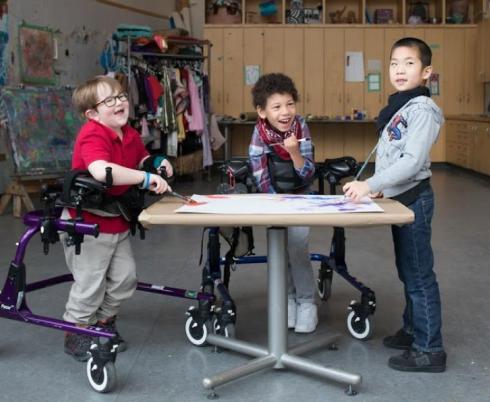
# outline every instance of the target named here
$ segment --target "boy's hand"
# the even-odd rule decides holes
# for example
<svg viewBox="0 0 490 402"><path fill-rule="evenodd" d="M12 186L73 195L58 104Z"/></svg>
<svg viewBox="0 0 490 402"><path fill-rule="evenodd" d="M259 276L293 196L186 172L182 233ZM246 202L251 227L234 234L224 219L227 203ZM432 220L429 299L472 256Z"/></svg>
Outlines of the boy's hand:
<svg viewBox="0 0 490 402"><path fill-rule="evenodd" d="M164 159L161 163L159 167L158 166L157 171L160 175L165 171L167 177L172 177L174 172L173 173L173 168L170 162L166 159Z"/></svg>
<svg viewBox="0 0 490 402"><path fill-rule="evenodd" d="M343 187L343 189L345 196L350 198L354 201L360 201L362 198L370 193L370 188L366 181L353 181L346 183Z"/></svg>
<svg viewBox="0 0 490 402"><path fill-rule="evenodd" d="M369 197L373 199L379 198L383 198L384 196L383 192L375 192L377 193L372 193L368 194Z"/></svg>
<svg viewBox="0 0 490 402"><path fill-rule="evenodd" d="M291 136L285 139L284 142L283 146L291 155L300 154L299 143L297 139L296 136L292 135Z"/></svg>
<svg viewBox="0 0 490 402"><path fill-rule="evenodd" d="M157 194L161 194L167 191L171 191L171 189L167 182L160 176L156 174L150 174L149 183L149 190L156 193Z"/></svg>

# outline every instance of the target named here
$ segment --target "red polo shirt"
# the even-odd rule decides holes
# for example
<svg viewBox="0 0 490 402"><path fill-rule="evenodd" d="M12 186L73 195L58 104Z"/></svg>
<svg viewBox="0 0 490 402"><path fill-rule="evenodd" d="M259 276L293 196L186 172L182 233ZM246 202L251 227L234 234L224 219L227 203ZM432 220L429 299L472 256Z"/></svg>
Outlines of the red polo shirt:
<svg viewBox="0 0 490 402"><path fill-rule="evenodd" d="M149 154L146 150L137 131L128 125L122 127L123 136L121 140L113 130L93 120L90 120L83 125L76 139L72 159L72 169L78 169L87 170L89 165L94 161L101 160L133 169L137 169L142 159ZM83 212L83 217L86 223L97 223L101 233L120 233L129 229L129 223L122 217L103 217L84 211ZM112 195L120 195L127 191L130 185L120 185L109 188L108 193ZM70 208L70 215L75 218L75 210Z"/></svg>

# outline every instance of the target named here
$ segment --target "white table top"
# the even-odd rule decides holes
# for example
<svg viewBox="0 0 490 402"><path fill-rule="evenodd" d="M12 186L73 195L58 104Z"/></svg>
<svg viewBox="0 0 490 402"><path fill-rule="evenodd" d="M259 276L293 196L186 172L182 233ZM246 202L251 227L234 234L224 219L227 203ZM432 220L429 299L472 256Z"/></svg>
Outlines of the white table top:
<svg viewBox="0 0 490 402"><path fill-rule="evenodd" d="M310 214L251 215L177 213L173 212L182 205L182 201L169 197L165 197L140 213L139 220L144 226L159 225L219 226L327 226L360 227L411 223L415 219L412 211L396 201L388 199L378 199L374 201L380 205L384 212L370 213Z"/></svg>

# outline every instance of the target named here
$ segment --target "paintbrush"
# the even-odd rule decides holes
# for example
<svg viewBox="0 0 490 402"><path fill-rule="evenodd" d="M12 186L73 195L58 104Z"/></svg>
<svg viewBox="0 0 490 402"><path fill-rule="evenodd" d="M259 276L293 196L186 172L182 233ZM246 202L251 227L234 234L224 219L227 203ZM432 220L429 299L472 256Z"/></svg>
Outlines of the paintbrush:
<svg viewBox="0 0 490 402"><path fill-rule="evenodd" d="M376 150L378 146L379 143L377 143L373 148L361 167L355 176L353 180L353 181L357 181L360 177L367 165L372 156ZM350 198L344 195L341 201L346 201L350 199Z"/></svg>
<svg viewBox="0 0 490 402"><path fill-rule="evenodd" d="M285 144L282 142L279 142L275 143L269 144L270 146L283 145ZM307 138L301 138L296 141L300 142L308 141L311 139Z"/></svg>
<svg viewBox="0 0 490 402"><path fill-rule="evenodd" d="M169 191L168 194L175 197L180 199L184 201L189 204L193 204L197 202L193 200L190 197L182 195L174 191Z"/></svg>

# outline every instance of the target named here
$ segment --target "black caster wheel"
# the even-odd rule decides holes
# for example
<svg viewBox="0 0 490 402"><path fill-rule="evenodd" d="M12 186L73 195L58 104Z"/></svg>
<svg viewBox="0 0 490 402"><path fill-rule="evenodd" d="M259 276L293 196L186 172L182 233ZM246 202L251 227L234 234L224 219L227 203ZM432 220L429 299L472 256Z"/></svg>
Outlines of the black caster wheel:
<svg viewBox="0 0 490 402"><path fill-rule="evenodd" d="M112 391L115 387L117 382L117 378L115 364L111 361L106 362L103 366L98 366L93 357L91 357L87 362L86 369L88 380L91 387L96 391L100 393L107 393Z"/></svg>
<svg viewBox="0 0 490 402"><path fill-rule="evenodd" d="M191 316L186 320L185 327L185 332L188 339L193 345L198 346L207 346L208 344L206 340L208 333L210 332L208 326L210 325L206 323L199 323Z"/></svg>
<svg viewBox="0 0 490 402"><path fill-rule="evenodd" d="M355 338L361 340L367 340L372 336L373 332L373 325L368 317L363 319L356 313L357 312L353 310L348 313L347 319L347 327L350 334Z"/></svg>
<svg viewBox="0 0 490 402"><path fill-rule="evenodd" d="M329 299L331 295L332 291L332 286L333 272L331 269L324 267L323 262L319 272L317 283L317 288L320 299L325 301Z"/></svg>
<svg viewBox="0 0 490 402"><path fill-rule="evenodd" d="M235 335L236 331L235 326L233 323L229 323L225 325L220 324L218 319L214 317L213 322L213 329L214 333L220 335L224 336L228 338L235 338Z"/></svg>

